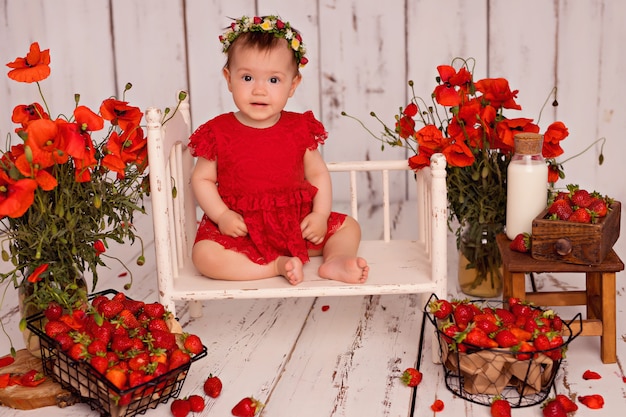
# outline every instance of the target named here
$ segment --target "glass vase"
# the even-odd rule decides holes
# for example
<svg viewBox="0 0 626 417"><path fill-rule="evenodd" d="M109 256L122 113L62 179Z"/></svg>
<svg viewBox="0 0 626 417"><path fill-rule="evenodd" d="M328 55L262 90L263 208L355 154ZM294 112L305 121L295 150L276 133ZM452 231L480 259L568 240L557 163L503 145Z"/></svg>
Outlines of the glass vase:
<svg viewBox="0 0 626 417"><path fill-rule="evenodd" d="M69 284L62 288L55 282L53 277L49 277L37 283L32 283L25 279L18 288L18 306L21 320L20 327L22 334L25 347L34 357L41 357L39 338L26 327L26 319L43 311L49 300L55 300L61 304L65 310L78 307L82 304L87 305L87 300L88 288L87 283L83 275L79 275L74 277Z"/></svg>
<svg viewBox="0 0 626 417"><path fill-rule="evenodd" d="M468 221L461 228L458 241L459 256L458 271L458 278L461 291L468 296L479 298L493 298L501 295L502 287L502 277L501 260L495 237L504 230L503 224L499 223L482 224Z"/></svg>

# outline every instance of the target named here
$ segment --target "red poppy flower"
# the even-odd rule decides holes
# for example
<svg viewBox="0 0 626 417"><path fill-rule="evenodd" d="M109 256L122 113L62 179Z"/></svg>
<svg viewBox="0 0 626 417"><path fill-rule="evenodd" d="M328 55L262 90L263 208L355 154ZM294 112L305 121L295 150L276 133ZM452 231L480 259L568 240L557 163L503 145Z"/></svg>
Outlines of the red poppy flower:
<svg viewBox="0 0 626 417"><path fill-rule="evenodd" d="M37 184L35 180L27 178L15 181L10 178L4 170L0 170L0 218L8 217L17 218L23 215L30 207L34 200L34 194Z"/></svg>
<svg viewBox="0 0 626 417"><path fill-rule="evenodd" d="M90 132L97 131L101 130L104 126L104 119L85 106L77 106L74 111L74 115L75 121L80 128L82 132L88 131Z"/></svg>
<svg viewBox="0 0 626 417"><path fill-rule="evenodd" d="M548 182L553 183L554 183L559 180L559 179L561 175L561 171L558 165L549 164L548 167Z"/></svg>
<svg viewBox="0 0 626 417"><path fill-rule="evenodd" d="M445 142L442 132L435 126L430 124L423 127L416 132L415 136L418 143L420 149L427 148L435 152L437 152L441 149Z"/></svg>
<svg viewBox="0 0 626 417"><path fill-rule="evenodd" d="M414 117L417 114L418 110L418 106L414 103L409 103L403 111L402 113L406 116L410 117Z"/></svg>
<svg viewBox="0 0 626 417"><path fill-rule="evenodd" d="M515 99L517 96L518 90L511 91L507 80L503 78L489 78L480 80L475 83L476 90L482 93L485 100L489 101L490 105L496 108L503 107L503 108L521 110L521 106L516 103Z"/></svg>
<svg viewBox="0 0 626 417"><path fill-rule="evenodd" d="M406 139L413 136L415 132L415 121L412 117L406 116L402 116L399 120L396 125L396 130L401 138Z"/></svg>
<svg viewBox="0 0 626 417"><path fill-rule="evenodd" d="M434 152L427 148L423 148L418 151L418 153L410 157L408 161L409 165L412 170L417 171L422 169L430 165L430 158Z"/></svg>
<svg viewBox="0 0 626 417"><path fill-rule="evenodd" d="M125 102L110 98L103 101L100 108L100 113L105 120L109 120L114 125L119 125L123 130L127 130L131 126L139 126L143 114L138 107L130 106Z"/></svg>
<svg viewBox="0 0 626 417"><path fill-rule="evenodd" d="M100 254L104 253L106 250L104 243L100 240L98 240L94 242L94 249L96 253L96 256L100 256Z"/></svg>
<svg viewBox="0 0 626 417"><path fill-rule="evenodd" d="M12 116L12 122L21 124L24 128L31 120L42 119L50 119L49 115L45 112L42 106L38 103L33 103L29 105L19 105L14 108Z"/></svg>
<svg viewBox="0 0 626 417"><path fill-rule="evenodd" d="M55 121L44 119L38 119L29 123L26 129L27 136L26 145L29 146L34 154L41 153L38 157L42 168L46 168L53 165L54 163L63 164L67 162L68 156L63 135L59 134L59 129L58 125L66 122L60 118Z"/></svg>
<svg viewBox="0 0 626 417"><path fill-rule="evenodd" d="M50 60L49 49L41 51L38 43L36 42L31 44L29 53L24 57L19 57L14 61L6 64L9 68L13 68L8 74L9 78L19 82L24 82L28 83L37 82L46 79L50 73Z"/></svg>
<svg viewBox="0 0 626 417"><path fill-rule="evenodd" d="M49 265L48 263L39 266L34 270L32 274L30 274L28 278L27 278L29 282L34 283L35 283L41 280L41 275L48 269Z"/></svg>
<svg viewBox="0 0 626 417"><path fill-rule="evenodd" d="M475 158L469 147L463 142L456 142L450 144L443 149L442 152L451 166L459 167L463 167L470 166L474 162Z"/></svg>
<svg viewBox="0 0 626 417"><path fill-rule="evenodd" d="M556 157L560 155L564 152L559 143L569 135L568 129L562 122L558 121L553 123L549 126L544 134L543 146L542 151L543 156L547 158L552 158Z"/></svg>

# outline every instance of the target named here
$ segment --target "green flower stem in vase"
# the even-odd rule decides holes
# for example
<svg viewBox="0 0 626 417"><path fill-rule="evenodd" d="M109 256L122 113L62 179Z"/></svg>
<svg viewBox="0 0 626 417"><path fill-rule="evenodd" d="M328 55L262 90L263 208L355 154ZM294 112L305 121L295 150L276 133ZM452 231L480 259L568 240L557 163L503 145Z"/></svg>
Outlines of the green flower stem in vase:
<svg viewBox="0 0 626 417"><path fill-rule="evenodd" d="M502 290L502 280L501 259L495 238L497 234L502 233L504 228L502 223L481 224L469 221L461 227L459 246L458 281L462 292L473 297L486 298L491 298L499 296Z"/></svg>

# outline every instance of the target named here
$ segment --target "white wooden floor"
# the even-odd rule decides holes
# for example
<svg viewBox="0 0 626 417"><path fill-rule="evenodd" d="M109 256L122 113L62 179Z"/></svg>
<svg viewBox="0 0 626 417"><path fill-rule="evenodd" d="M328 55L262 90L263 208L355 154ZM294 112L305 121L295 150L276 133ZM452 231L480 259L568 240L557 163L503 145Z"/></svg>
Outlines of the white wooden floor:
<svg viewBox="0 0 626 417"><path fill-rule="evenodd" d="M186 331L199 334L208 348L208 356L193 364L181 392L182 398L195 393L203 395L202 384L210 373L220 375L224 384L223 394L217 399L207 398L207 408L194 416L229 416L232 406L242 398L251 395L268 404L261 415L266 417L387 416L423 416L434 415L429 406L439 398L446 405L440 416L484 417L489 415L489 409L454 396L445 386L441 366L431 362L430 331L420 366L425 378L417 390L413 413L411 414L412 390L402 385L397 378L404 369L416 364L423 304L420 296L391 296L361 297L344 297L260 300L228 300L205 303L203 319L190 319L184 306L179 307L180 322ZM626 324L622 319L626 305L624 277L621 272L618 276L618 363L605 365L599 359L599 337L579 337L573 341L557 377L556 391L572 396L602 393L606 402L604 410L590 410L581 404L576 417L622 414L626 403L623 362L626 357ZM0 408L2 417L24 417L45 415L49 417L98 416L86 404L80 404L62 409L51 407L30 411ZM135 283L128 293L132 298L157 301L156 279L149 265L140 268L135 266ZM16 349L23 346L18 330L18 314L13 293L9 291L0 312L5 328L12 336ZM576 276L544 276L538 280L538 286L563 288L582 284ZM456 297L456 255L450 238L449 297ZM112 288L121 291L126 280L112 272L98 284L98 289ZM541 416L540 405L512 410L514 417ZM146 416L169 416L169 403L147 412ZM602 374L602 380L584 381L581 376L587 368ZM8 353L9 347L6 337L0 337L0 354ZM330 306L326 312L322 306Z"/></svg>

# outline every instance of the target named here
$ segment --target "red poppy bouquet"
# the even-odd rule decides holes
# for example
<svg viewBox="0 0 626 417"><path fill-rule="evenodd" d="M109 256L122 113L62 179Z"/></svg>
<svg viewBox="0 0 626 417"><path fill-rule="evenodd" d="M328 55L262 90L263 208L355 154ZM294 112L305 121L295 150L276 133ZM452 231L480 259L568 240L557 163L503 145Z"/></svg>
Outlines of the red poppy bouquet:
<svg viewBox="0 0 626 417"><path fill-rule="evenodd" d="M492 282L499 277L500 260L496 244L485 245L486 236L501 232L505 223L506 205L506 170L514 149L514 135L520 132L540 133L540 127L530 119L521 117L510 118L505 115L505 110L522 110L516 102L518 90L511 90L506 78L487 78L477 81L473 79L474 60L456 58L451 65L438 66L437 84L431 96L432 104L415 95L411 80L412 99L406 107L400 109L394 128L389 127L372 113L383 126L384 130L381 135L371 134L385 145L407 147L413 154L409 159L409 165L416 171L429 165L431 154L443 153L447 160L447 185L450 222L455 221L462 227L456 229L457 243L470 268L477 268L475 286L490 278ZM568 136L568 130L562 122L554 122L544 131L543 154L549 165L549 182L555 182L563 175L562 166L553 159L564 153L559 143Z"/></svg>
<svg viewBox="0 0 626 417"><path fill-rule="evenodd" d="M133 224L135 213L145 213L140 203L148 191L145 171L148 164L146 141L141 127L142 111L123 100L106 98L97 112L79 103L80 95L75 95L75 106L69 116L62 115L52 118L39 83L50 75L50 50L40 50L38 43L33 43L27 55L7 64L9 78L19 82L37 84L43 102L15 106L12 115L16 134L19 139L0 155L0 229L4 234L1 242L2 261L9 262L13 270L0 274L0 280L21 288L28 282L35 287L24 301L40 308L55 300L70 310L77 302L86 301L86 290L76 291L79 281L88 269L93 277L92 292L98 280L97 267L104 266L109 242L134 243L137 238ZM99 142L93 138L101 132L103 139ZM141 265L144 260L142 254L136 261ZM124 93L132 86L127 84Z"/></svg>

